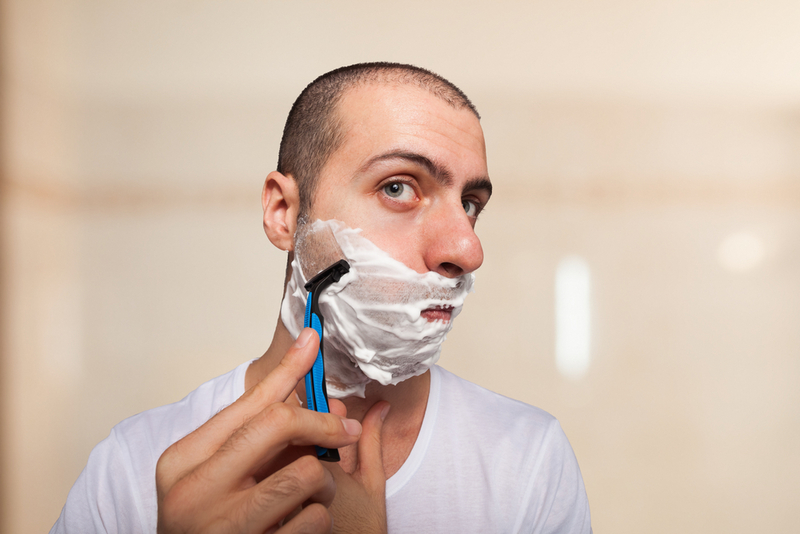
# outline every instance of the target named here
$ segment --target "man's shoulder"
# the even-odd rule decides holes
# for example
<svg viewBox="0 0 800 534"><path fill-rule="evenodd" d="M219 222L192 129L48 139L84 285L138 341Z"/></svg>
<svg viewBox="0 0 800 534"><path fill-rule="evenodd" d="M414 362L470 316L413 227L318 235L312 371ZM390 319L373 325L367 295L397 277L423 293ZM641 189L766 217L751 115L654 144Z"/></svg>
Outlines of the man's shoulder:
<svg viewBox="0 0 800 534"><path fill-rule="evenodd" d="M116 440L124 443L130 440L137 441L145 440L153 448L162 452L170 445L196 429L217 413L235 401L244 391L244 375L251 362L245 362L229 372L207 381L178 401L146 410L124 420L115 426L112 433Z"/></svg>
<svg viewBox="0 0 800 534"><path fill-rule="evenodd" d="M177 402L141 412L118 423L111 431L108 437L95 446L83 471L70 491L62 512L51 533L94 531L105 531L109 525L116 525L118 531L135 532L155 531L156 515L155 466L162 453L173 443L190 433L240 396L244 389L244 375L250 362L246 362L230 372L208 381Z"/></svg>
<svg viewBox="0 0 800 534"><path fill-rule="evenodd" d="M557 532L591 532L588 504L580 471L568 439L556 418L542 409L491 391L435 366L432 375L432 434L425 461L421 463L419 480L434 480L439 491L444 481L448 481L448 489L444 492L451 501L454 495L460 496L456 501L477 498L482 503L461 519L448 518L439 530L474 531L480 525L487 525L484 530L501 525L496 531L517 532L523 530ZM429 490L416 485L408 487L406 496L416 494L430 494ZM461 495L464 488L470 488Z"/></svg>
<svg viewBox="0 0 800 534"><path fill-rule="evenodd" d="M459 377L438 367L440 385L438 423L439 432L451 434L451 440L467 440L468 446L496 458L497 453L503 457L502 461L516 471L536 472L544 465L557 469L564 461L574 462L574 454L568 439L556 417L542 409L497 393Z"/></svg>

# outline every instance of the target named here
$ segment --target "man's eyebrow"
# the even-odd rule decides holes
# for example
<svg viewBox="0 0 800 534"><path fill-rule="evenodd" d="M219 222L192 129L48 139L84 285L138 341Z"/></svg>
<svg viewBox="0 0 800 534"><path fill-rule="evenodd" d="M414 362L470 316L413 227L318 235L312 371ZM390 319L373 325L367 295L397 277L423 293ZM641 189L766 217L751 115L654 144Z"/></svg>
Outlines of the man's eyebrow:
<svg viewBox="0 0 800 534"><path fill-rule="evenodd" d="M427 157L417 153L398 150L393 151L373 157L362 166L360 171L365 172L373 165L380 162L388 160L397 159L409 161L423 167L435 180L443 185L448 186L452 184L453 180L452 173L447 169L437 164ZM482 177L469 180L465 185L463 191L485 190L490 198L492 194L492 184L488 177Z"/></svg>
<svg viewBox="0 0 800 534"><path fill-rule="evenodd" d="M452 174L449 170L437 164L426 156L416 153L399 150L379 155L372 158L361 167L360 171L365 172L373 165L383 161L396 159L409 161L422 167L438 182L445 186L451 185L453 181Z"/></svg>
<svg viewBox="0 0 800 534"><path fill-rule="evenodd" d="M480 178L475 178L468 181L465 185L463 190L464 192L471 191L482 190L486 192L490 198L492 194L492 184L488 177L482 177Z"/></svg>

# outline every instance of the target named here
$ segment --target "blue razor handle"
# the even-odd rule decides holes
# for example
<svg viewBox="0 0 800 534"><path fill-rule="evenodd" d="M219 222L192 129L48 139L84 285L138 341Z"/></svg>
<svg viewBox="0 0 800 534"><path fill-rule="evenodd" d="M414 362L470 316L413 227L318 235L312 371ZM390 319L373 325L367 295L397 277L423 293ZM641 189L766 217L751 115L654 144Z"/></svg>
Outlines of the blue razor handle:
<svg viewBox="0 0 800 534"><path fill-rule="evenodd" d="M315 276L305 285L308 295L305 312L304 327L312 327L319 335L319 348L315 362L305 377L305 385L308 409L323 413L330 413L325 377L324 360L324 319L319 309L319 294L332 283L338 282L341 277L349 271L349 264L344 260L340 260ZM320 460L329 461L339 461L340 457L337 449L328 449L316 446L317 455Z"/></svg>

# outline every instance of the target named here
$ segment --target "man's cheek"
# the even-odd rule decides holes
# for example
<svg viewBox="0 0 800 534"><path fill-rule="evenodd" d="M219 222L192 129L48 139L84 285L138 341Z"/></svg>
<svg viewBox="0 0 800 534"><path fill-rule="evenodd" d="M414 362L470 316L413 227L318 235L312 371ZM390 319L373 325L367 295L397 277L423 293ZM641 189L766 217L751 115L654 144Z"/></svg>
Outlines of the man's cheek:
<svg viewBox="0 0 800 534"><path fill-rule="evenodd" d="M377 225L351 226L351 228L360 228L362 236L368 240L395 260L418 273L424 273L429 270L425 264L423 250L424 245L417 228L404 224L404 221L395 221Z"/></svg>

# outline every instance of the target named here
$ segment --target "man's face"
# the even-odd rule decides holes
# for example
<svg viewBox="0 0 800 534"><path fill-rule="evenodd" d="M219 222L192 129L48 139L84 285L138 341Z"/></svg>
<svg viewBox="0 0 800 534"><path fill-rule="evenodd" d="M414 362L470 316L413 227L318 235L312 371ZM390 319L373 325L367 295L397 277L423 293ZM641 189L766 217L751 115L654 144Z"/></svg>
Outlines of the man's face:
<svg viewBox="0 0 800 534"><path fill-rule="evenodd" d="M458 110L424 90L408 85L397 86L369 84L348 91L340 102L339 114L342 119L345 141L322 168L314 205L310 212L311 219L337 219L354 228L362 229L363 235L394 258L420 273L434 271L450 278L474 271L483 261L482 245L474 232L476 217L489 200L490 192L483 135L479 120L467 109Z"/></svg>

